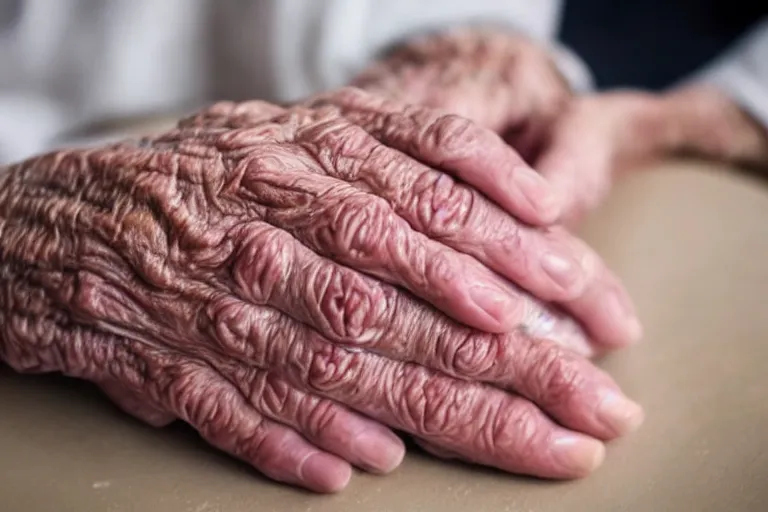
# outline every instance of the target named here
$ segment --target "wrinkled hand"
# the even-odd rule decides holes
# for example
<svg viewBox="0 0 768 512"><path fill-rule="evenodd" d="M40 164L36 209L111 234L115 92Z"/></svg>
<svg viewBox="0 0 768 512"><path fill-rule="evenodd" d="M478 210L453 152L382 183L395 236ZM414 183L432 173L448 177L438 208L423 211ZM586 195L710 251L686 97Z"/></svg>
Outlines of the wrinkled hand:
<svg viewBox="0 0 768 512"><path fill-rule="evenodd" d="M439 166L488 194L518 216L534 222L546 209L524 194L535 180L501 140L461 119L417 108L400 109L355 91L344 90L310 104L284 109L264 103L220 104L162 137L97 149L56 152L9 167L0 179L0 358L20 372L60 372L96 382L127 411L157 426L179 418L191 424L208 442L244 460L269 477L324 492L342 489L350 478L350 464L375 472L390 472L403 457L403 444L386 426L413 434L431 449L509 471L558 478L583 476L600 464L604 449L598 439L610 439L632 430L643 417L639 407L626 399L611 378L569 349L533 336L584 338L577 327L487 270L484 264L548 300L569 298L560 305L575 315L603 342L616 342L626 334L626 325L606 313L609 304L626 311L627 297L597 257L561 230L536 230L519 223L472 188L429 166ZM577 286L557 286L533 255L553 251L588 264ZM484 333L447 318L420 298L468 324L508 334Z"/></svg>
<svg viewBox="0 0 768 512"><path fill-rule="evenodd" d="M566 105L572 96L569 86L556 68L548 50L523 35L508 31L490 28L462 28L420 37L398 46L363 72L352 82L356 86L406 102L443 109L465 116L506 137L523 156L527 157L536 150L535 144L540 142L550 123Z"/></svg>
<svg viewBox="0 0 768 512"><path fill-rule="evenodd" d="M692 86L662 94L652 94L635 91L620 91L586 96L573 100L558 118L542 144L539 156L534 161L535 167L547 178L563 201L567 217L575 221L585 212L597 206L609 191L613 180L622 173L654 160L682 153L740 164L767 167L768 163L768 133L730 100L716 90L701 86Z"/></svg>
<svg viewBox="0 0 768 512"><path fill-rule="evenodd" d="M693 85L660 95L630 90L575 97L554 64L548 49L522 35L503 30L484 28L463 28L416 38L394 48L354 80L354 85L404 101L443 109L468 117L500 134L529 162L551 182L563 208L562 221L573 223L604 198L617 174L659 158L682 153L768 169L768 132L725 95L707 86Z"/></svg>
<svg viewBox="0 0 768 512"><path fill-rule="evenodd" d="M614 178L622 171L641 164L659 156L663 151L665 143L661 130L665 128L656 113L655 98L649 94L633 92L617 92L584 96L574 99L557 119L539 145L539 154L535 157L534 164L539 171L553 186L564 204L565 213L563 221L572 223L580 219L583 214L597 206L610 191Z"/></svg>

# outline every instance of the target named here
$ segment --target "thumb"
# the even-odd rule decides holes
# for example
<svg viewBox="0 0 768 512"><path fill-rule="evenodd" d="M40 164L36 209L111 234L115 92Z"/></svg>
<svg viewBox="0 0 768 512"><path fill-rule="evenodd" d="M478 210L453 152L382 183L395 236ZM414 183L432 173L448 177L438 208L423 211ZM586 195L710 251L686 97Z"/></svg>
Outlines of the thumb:
<svg viewBox="0 0 768 512"><path fill-rule="evenodd" d="M595 207L605 194L610 186L610 165L612 149L610 143L599 136L599 134L580 124L571 124L557 128L536 161L534 166L547 180L563 206L564 218L571 219L581 216L584 212Z"/></svg>

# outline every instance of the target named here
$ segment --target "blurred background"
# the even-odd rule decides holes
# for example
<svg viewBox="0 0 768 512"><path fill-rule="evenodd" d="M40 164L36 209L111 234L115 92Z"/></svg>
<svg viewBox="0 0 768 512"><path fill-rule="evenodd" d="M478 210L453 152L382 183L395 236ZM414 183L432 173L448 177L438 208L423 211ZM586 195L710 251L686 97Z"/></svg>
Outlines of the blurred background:
<svg viewBox="0 0 768 512"><path fill-rule="evenodd" d="M344 84L338 79L371 59L360 42L377 37L377 17L363 20L357 1L237 0L0 0L0 163L19 159L64 142L87 140L128 123L143 130L157 122L155 117L179 116L215 99L246 99L256 97L279 101L292 100L317 90ZM704 68L768 13L766 0L567 0L560 21L559 39L586 63L598 88L637 87L660 91ZM507 10L524 13L532 6L557 9L558 0L531 3L509 0ZM407 2L381 1L381 5L400 4L404 27L408 25ZM333 31L333 39L322 31ZM478 1L466 0L468 6Z"/></svg>
<svg viewBox="0 0 768 512"><path fill-rule="evenodd" d="M768 2L763 0L566 0L560 39L578 54L589 66L599 87L606 88L630 86L658 90L669 86L704 67L745 33L768 12Z"/></svg>

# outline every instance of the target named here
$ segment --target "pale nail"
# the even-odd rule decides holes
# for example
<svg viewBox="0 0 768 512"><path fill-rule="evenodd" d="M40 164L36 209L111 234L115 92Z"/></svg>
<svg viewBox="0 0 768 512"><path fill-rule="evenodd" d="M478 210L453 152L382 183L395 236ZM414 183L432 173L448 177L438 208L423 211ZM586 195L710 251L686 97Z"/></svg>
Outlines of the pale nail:
<svg viewBox="0 0 768 512"><path fill-rule="evenodd" d="M470 287L469 294L475 304L500 324L502 328L506 328L510 323L509 315L513 308L513 301L509 294L497 289L488 286L480 285Z"/></svg>
<svg viewBox="0 0 768 512"><path fill-rule="evenodd" d="M346 487L351 478L351 467L343 461L332 455L321 452L316 452L307 458L300 469L300 474L303 479L305 484L311 489L318 492L337 492Z"/></svg>
<svg viewBox="0 0 768 512"><path fill-rule="evenodd" d="M616 435L620 436L625 435L638 429L644 420L644 413L641 406L616 391L609 391L601 401L598 407L597 412L598 418L610 427Z"/></svg>
<svg viewBox="0 0 768 512"><path fill-rule="evenodd" d="M583 270L579 264L574 259L554 253L546 253L541 260L541 265L543 269L558 286L566 290L571 291L582 281Z"/></svg>
<svg viewBox="0 0 768 512"><path fill-rule="evenodd" d="M554 193L549 183L538 173L530 168L522 167L518 167L513 174L513 187L518 187L532 208L547 222L554 222L561 214L560 202Z"/></svg>
<svg viewBox="0 0 768 512"><path fill-rule="evenodd" d="M623 325L623 330L625 331L630 342L634 343L640 340L642 336L642 326L633 309L620 295L619 292L615 292L608 300L607 311L614 321Z"/></svg>
<svg viewBox="0 0 768 512"><path fill-rule="evenodd" d="M382 473L389 473L399 466L403 459L405 454L405 448L401 440L393 434L387 433L364 431L355 438L352 445L352 452L356 454L360 458L363 468L371 472Z"/></svg>
<svg viewBox="0 0 768 512"><path fill-rule="evenodd" d="M553 446L553 450L558 461L571 475L578 477L587 476L595 470L603 463L605 456L605 448L603 443L594 439L576 434L562 435L554 440Z"/></svg>

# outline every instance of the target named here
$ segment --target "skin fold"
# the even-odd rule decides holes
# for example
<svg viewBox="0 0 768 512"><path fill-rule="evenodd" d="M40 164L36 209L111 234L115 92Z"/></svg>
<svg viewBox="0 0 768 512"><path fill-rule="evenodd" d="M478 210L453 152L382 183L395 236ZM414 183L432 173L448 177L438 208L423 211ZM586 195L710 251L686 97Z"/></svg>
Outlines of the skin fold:
<svg viewBox="0 0 768 512"><path fill-rule="evenodd" d="M376 473L390 472L401 462L405 446L392 429L412 435L432 451L513 472L556 479L586 476L603 461L603 442L633 431L642 420L642 410L583 355L625 345L639 336L639 325L627 293L595 253L563 229L549 225L561 214L549 186L495 132L458 116L347 87L286 108L262 102L221 103L180 122L177 128L160 136L91 149L57 151L7 167L0 176L0 359L19 372L57 372L95 382L124 410L157 427L179 418L194 427L209 443L249 463L270 478L321 492L339 491L349 482L352 466Z"/></svg>

